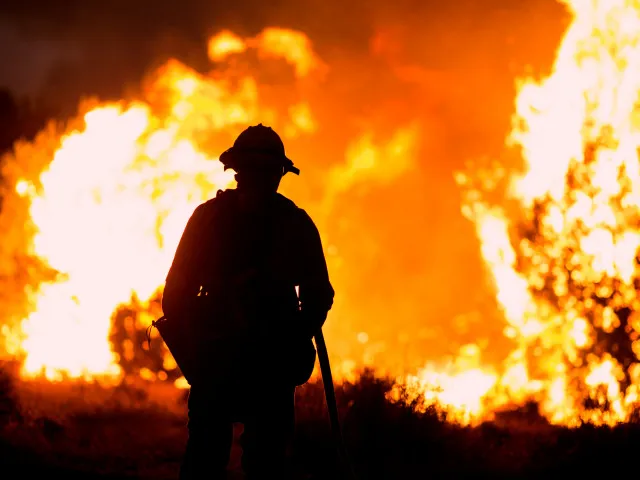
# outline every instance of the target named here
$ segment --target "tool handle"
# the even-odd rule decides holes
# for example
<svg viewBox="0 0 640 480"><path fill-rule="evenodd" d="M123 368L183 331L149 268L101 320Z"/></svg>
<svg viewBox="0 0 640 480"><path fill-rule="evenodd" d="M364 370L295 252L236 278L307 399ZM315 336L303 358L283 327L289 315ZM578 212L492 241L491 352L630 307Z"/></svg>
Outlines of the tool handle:
<svg viewBox="0 0 640 480"><path fill-rule="evenodd" d="M329 359L327 348L322 329L320 329L314 336L321 371L326 402L334 441L342 464L347 473L347 477L353 480L357 479L347 453L341 428L338 412L335 391Z"/></svg>

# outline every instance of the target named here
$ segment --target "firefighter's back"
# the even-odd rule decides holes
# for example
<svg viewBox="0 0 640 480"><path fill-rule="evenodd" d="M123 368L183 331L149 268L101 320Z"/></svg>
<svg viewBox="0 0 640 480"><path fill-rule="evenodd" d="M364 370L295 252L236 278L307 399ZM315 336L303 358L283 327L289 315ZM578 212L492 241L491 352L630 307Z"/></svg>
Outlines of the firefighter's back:
<svg viewBox="0 0 640 480"><path fill-rule="evenodd" d="M260 204L244 204L236 190L227 190L206 204L205 218L209 219L201 236L207 252L203 259L203 292L201 298L204 313L198 317L198 337L206 344L201 347L208 354L207 369L210 376L218 375L229 381L233 378L261 375L261 371L267 370L270 377L287 374L287 368L265 369L266 365L287 362L282 354L296 348L296 343L304 341L295 337L299 314L299 305L296 287L299 283L297 269L303 245L300 241L305 215L293 202L278 193ZM298 347L309 352L308 345Z"/></svg>

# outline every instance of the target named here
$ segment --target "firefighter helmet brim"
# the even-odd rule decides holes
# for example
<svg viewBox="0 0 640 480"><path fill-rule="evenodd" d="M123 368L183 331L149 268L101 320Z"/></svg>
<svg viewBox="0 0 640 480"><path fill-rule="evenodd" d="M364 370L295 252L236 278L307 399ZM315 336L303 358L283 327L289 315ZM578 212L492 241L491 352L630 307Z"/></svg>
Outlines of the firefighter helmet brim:
<svg viewBox="0 0 640 480"><path fill-rule="evenodd" d="M233 146L220 155L220 160L226 170L231 169L236 171L240 169L263 168L268 167L283 168L283 174L290 172L297 175L301 172L286 155L284 145L278 134L270 127L261 124L246 128L236 139Z"/></svg>

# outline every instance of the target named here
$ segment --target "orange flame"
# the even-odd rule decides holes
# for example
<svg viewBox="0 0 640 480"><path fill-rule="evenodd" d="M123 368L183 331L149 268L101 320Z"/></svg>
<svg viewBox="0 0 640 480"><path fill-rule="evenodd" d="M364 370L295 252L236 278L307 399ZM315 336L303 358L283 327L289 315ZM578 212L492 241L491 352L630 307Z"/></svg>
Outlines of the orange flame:
<svg viewBox="0 0 640 480"><path fill-rule="evenodd" d="M2 343L6 353L24 357L23 370L24 377L43 376L51 380L109 378L117 381L123 376L120 359L110 346L111 319L117 307L135 298L144 311L160 290L186 220L197 205L233 183L233 172L225 172L216 157L244 127L260 122L272 125L288 140L314 133L319 125L306 95L289 92L284 102L276 99L275 105L261 97L270 88L261 86L243 62L230 61L232 56L256 54L263 60L276 59L291 71L295 88L303 80L306 88L327 70L305 35L299 32L269 27L255 37L245 39L225 30L209 40L210 59L226 64L207 75L195 71L175 60L170 60L147 81L137 101L111 103L87 102L81 106L81 115L64 128L53 124L30 143L19 143L4 164L4 175L11 190L5 193L0 225L12 225L13 232L24 227L23 245L10 245L8 258L19 252L37 264L28 270L26 305L5 316L15 319L2 326ZM384 171L376 171L383 151L398 163L385 169L394 176L409 168L419 135L416 126L398 128L388 144L381 143L367 131L346 150L346 165L337 164L328 172L329 186L320 207L319 221L333 209L334 198L365 177L370 181L384 181ZM354 371L355 361L348 359L336 366L337 374L348 375ZM144 379L167 378L166 372L155 373L144 367L139 372ZM121 354L127 361L134 356L135 345L127 339ZM335 245L327 245L329 263L341 264ZM142 316L126 329L145 328L153 317ZM162 368L175 371L176 365L168 354Z"/></svg>
<svg viewBox="0 0 640 480"><path fill-rule="evenodd" d="M224 144L205 145L207 132L232 131L266 117L257 102L257 86L251 77L246 77L234 88L224 79L203 76L175 61L169 61L156 75L145 91L142 101L89 106L78 124L63 133L44 171L35 179L15 178L15 192L29 201L29 218L35 232L30 239L30 252L58 273L55 278L41 283L31 296L31 312L13 332L3 331L25 352L24 375L43 374L51 380L67 376L89 378L100 374L118 377L121 373L109 343L110 319L115 307L135 297L148 300L159 288L168 268L186 220L196 206L233 182L233 172L226 172L211 151L221 152ZM291 119L287 124L289 135L314 130L313 115L303 103L290 107ZM225 31L210 44L211 50L220 58L222 52L241 51L242 40ZM281 33L285 45L303 39L295 32L271 30L263 34L267 52L278 54L276 36ZM306 74L313 62L306 59L308 45L302 40L298 54L285 58Z"/></svg>
<svg viewBox="0 0 640 480"><path fill-rule="evenodd" d="M510 142L520 147L525 161L525 172L506 178L503 169L474 176L461 174L458 179L466 193L463 211L475 224L482 254L495 287L497 301L507 323L504 332L516 345L501 371L519 371L518 384L504 374L498 375L475 411L478 418L487 418L497 407L522 402L522 396L539 403L541 411L551 422L573 426L583 422L612 424L627 421L636 405L638 384L637 327L628 316L640 307L636 298L637 260L640 239L637 221L640 205L638 155L639 127L635 103L640 84L634 68L640 55L640 3L620 0L565 1L575 15L558 51L552 74L540 83L530 80L522 83L516 102L516 116ZM504 188L502 206L486 200L484 193ZM625 342L632 346L633 352L624 351Z"/></svg>
<svg viewBox="0 0 640 480"><path fill-rule="evenodd" d="M489 419L500 409L535 401L550 422L572 426L585 422L612 424L629 420L638 401L640 337L640 304L636 297L640 210L639 123L635 105L640 86L636 70L640 53L640 2L624 0L565 1L575 16L558 50L552 74L542 82L524 80L518 92L514 126L509 142L521 149L525 167L515 175L503 166L456 175L464 194L462 213L474 223L498 308L505 320L503 334L513 348L499 366L483 362L484 345L464 345L456 357L430 362L414 374L400 376L389 396L393 401L420 399L446 410L450 420L468 424ZM2 173L12 190L3 197L2 217L25 232L27 251L13 239L4 248L15 263L3 267L3 276L26 277L25 308L12 307L6 315L18 321L0 328L6 353L24 356L24 376L45 375L48 379L108 377L118 379L123 375L108 338L114 309L134 297L144 306L158 292L187 218L196 205L234 182L230 172L224 172L216 157L245 125L261 122L272 125L288 140L315 133L319 124L312 102L300 85L329 71L303 33L272 27L249 39L224 30L208 42L209 57L221 66L206 76L172 59L156 73L135 102L85 103L81 116L62 129L52 124L31 143L17 144ZM342 193L357 186L390 182L414 168L421 137L419 121L402 125L383 141L367 131L351 142L344 154L344 162L326 169L326 187L316 208L321 229L324 215L329 217ZM262 62L275 59L291 69L295 89L274 105L269 89L248 73L252 54ZM384 348L368 331L353 332L353 343L362 347L362 359L341 358L338 376L349 379L360 365L370 365ZM338 245L327 244L327 255L338 292L343 264ZM357 247L371 258L380 258L376 244L365 241ZM142 368L142 378L167 378ZM345 316L338 298L335 314ZM169 356L163 367L176 369ZM128 343L124 355L130 355L134 345Z"/></svg>

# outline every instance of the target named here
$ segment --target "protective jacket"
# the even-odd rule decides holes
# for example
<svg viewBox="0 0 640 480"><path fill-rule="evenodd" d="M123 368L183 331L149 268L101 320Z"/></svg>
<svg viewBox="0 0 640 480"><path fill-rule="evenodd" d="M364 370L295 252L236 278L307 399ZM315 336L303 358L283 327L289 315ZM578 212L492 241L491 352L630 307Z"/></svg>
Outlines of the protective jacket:
<svg viewBox="0 0 640 480"><path fill-rule="evenodd" d="M284 196L275 193L258 205L246 206L242 201L238 190L229 189L197 207L188 221L166 280L162 304L165 315L172 322L179 323L191 332L193 359L201 378L252 375L262 366L267 366L271 376L278 371L279 380L299 385L307 381L313 368L315 353L311 338L322 325L333 302L334 292L330 282L319 233L309 215Z"/></svg>

